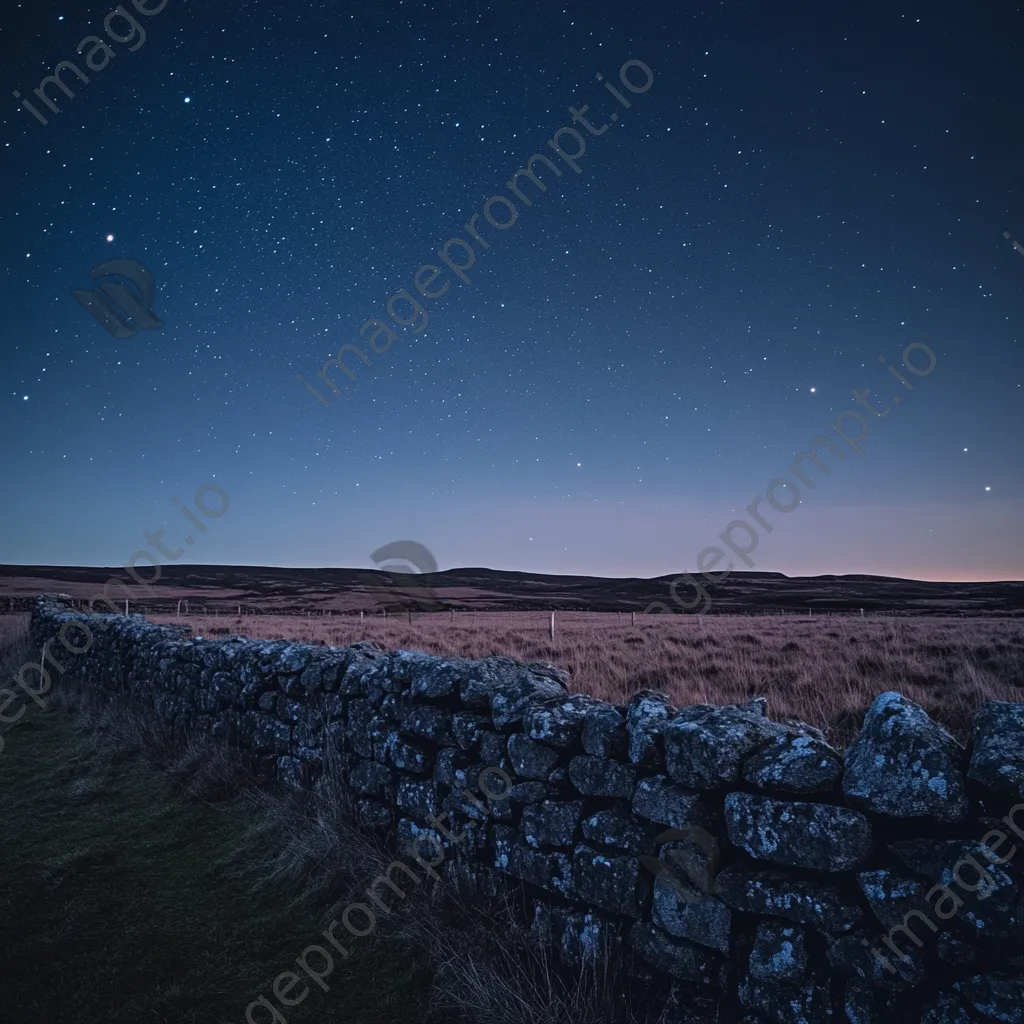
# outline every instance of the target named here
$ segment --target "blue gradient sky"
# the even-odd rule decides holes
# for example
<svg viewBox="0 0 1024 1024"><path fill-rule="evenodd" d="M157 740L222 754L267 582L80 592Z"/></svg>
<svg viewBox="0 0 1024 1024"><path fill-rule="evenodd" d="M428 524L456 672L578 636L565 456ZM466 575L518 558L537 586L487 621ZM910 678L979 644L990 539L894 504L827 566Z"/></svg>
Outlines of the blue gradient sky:
<svg viewBox="0 0 1024 1024"><path fill-rule="evenodd" d="M910 4L730 4L710 12L692 4L327 4L254 2L236 10L176 0L142 23L148 38L135 52L108 39L115 56L41 125L17 103L102 24L110 6L51 2L4 14L0 158L3 162L3 356L0 563L121 564L162 524L175 544L189 528L171 502L214 480L229 492L232 507L188 551L190 562L363 567L378 546L406 536L428 545L440 563L559 573L649 576L684 570L809 445L867 387L881 408L902 397L862 444L788 514L770 510L753 567L795 574L862 572L950 580L1023 578L1024 259L1002 233L1024 240L1019 70L1012 47L1024 29L1017 5ZM504 231L477 221L490 246L442 298L420 300L431 319L419 334L402 327L387 353L372 353L357 332L455 234L534 152L546 152L562 169ZM70 295L104 259L139 259L155 276L162 329L115 341ZM326 408L302 386L345 343L361 344L372 365L349 359L358 379ZM545 144L586 103L594 127L621 118L588 144L577 175ZM626 109L602 86L631 58L649 65L654 83ZM914 341L935 352L936 368L909 392L885 370Z"/></svg>

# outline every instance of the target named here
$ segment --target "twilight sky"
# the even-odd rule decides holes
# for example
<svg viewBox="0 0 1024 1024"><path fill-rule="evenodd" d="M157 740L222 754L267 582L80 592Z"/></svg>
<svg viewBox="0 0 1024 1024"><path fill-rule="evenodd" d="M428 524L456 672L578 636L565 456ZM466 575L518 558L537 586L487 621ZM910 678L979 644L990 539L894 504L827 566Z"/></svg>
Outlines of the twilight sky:
<svg viewBox="0 0 1024 1024"><path fill-rule="evenodd" d="M476 566L558 573L649 576L688 570L736 519L752 525L728 533L758 569L798 574L863 572L946 580L1024 579L1024 254L1024 159L1019 106L1024 15L1017 3L762 3L332 2L141 0L107 19L111 1L8 3L1 20L2 327L0 563L120 565L162 526L167 546L194 535L186 562L369 567L369 552L397 538L425 543L441 567ZM157 282L152 310L164 326L117 339L70 293L99 287L90 270L109 259L138 260ZM230 510L200 533L179 513L207 482L229 494ZM808 487L788 467L817 435L828 435L843 459L818 445L830 475L803 461ZM55 112L32 91L68 59L90 80L61 72L75 98L47 86ZM345 344L352 382L336 364L320 369ZM518 171L534 153L538 186ZM216 512L220 499L211 487L199 496Z"/></svg>

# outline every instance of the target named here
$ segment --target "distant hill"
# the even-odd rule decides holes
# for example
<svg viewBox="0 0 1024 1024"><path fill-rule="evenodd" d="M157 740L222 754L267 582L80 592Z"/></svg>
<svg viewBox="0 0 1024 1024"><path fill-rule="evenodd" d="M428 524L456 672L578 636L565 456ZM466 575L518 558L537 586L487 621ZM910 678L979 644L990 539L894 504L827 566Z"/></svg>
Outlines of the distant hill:
<svg viewBox="0 0 1024 1024"><path fill-rule="evenodd" d="M251 610L280 613L318 609L348 610L377 607L427 609L641 611L653 602L663 602L679 612L668 591L674 574L651 579L553 575L469 567L424 574L392 573L366 569L183 565L165 564L153 598L132 583L133 599L149 610L171 610L180 598L223 610L242 605ZM774 572L735 572L721 584L704 584L712 600L711 613L778 611L894 611L909 614L1024 614L1024 581L965 583L929 582L857 574L790 577ZM0 565L0 612L8 597L23 609L37 593L59 590L85 600L98 593L110 576L129 579L121 567L73 567ZM693 588L683 582L677 591L682 601L694 602ZM124 590L114 586L110 591L116 601L123 600ZM145 577L152 570L144 565L139 571Z"/></svg>

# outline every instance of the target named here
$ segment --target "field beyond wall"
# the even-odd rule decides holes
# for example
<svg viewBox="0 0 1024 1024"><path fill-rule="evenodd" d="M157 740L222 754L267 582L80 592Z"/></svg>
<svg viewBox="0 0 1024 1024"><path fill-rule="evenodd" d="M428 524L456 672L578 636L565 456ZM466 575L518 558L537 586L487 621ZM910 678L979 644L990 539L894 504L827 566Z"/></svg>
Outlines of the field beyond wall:
<svg viewBox="0 0 1024 1024"><path fill-rule="evenodd" d="M1024 620L1017 618L806 616L637 616L633 627L628 613L556 612L554 642L548 638L549 615L535 612L455 612L445 612L394 615L335 615L331 618L283 616L149 616L153 622L190 624L198 636L215 637L231 634L341 646L368 639L388 649L418 649L436 655L478 658L498 653L525 661L546 661L571 672L570 689L620 704L642 689L664 690L676 705L734 703L765 695L773 718L797 717L826 731L832 742L843 746L857 732L864 710L879 693L894 688L920 704L963 741L974 709L983 700L1024 701Z"/></svg>

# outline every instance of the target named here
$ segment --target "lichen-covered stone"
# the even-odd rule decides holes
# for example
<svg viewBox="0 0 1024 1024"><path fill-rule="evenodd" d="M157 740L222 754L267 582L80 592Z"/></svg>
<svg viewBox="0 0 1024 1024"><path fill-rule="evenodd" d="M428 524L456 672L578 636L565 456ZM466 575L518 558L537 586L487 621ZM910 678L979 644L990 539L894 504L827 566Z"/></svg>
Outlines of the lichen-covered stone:
<svg viewBox="0 0 1024 1024"><path fill-rule="evenodd" d="M633 918L643 917L638 894L639 863L635 857L608 855L585 844L579 844L574 851L573 864L574 889L578 897L597 907Z"/></svg>
<svg viewBox="0 0 1024 1024"><path fill-rule="evenodd" d="M738 996L741 1003L757 1012L761 1019L779 1024L825 1024L832 1021L831 997L828 985L820 981L811 980L799 985L770 984L748 976L738 986Z"/></svg>
<svg viewBox="0 0 1024 1024"><path fill-rule="evenodd" d="M629 804L622 803L588 816L582 821L582 829L584 837L592 842L619 849L636 854L646 853L651 849L654 838L654 828L643 822L638 822L630 812Z"/></svg>
<svg viewBox="0 0 1024 1024"><path fill-rule="evenodd" d="M670 702L666 695L656 691L646 690L633 696L628 703L626 718L628 738L628 755L631 763L650 768L660 768L664 761L659 741L669 720Z"/></svg>
<svg viewBox="0 0 1024 1024"><path fill-rule="evenodd" d="M637 783L634 769L614 761L585 755L580 755L571 759L568 769L571 782L581 794L588 796L617 797L631 800Z"/></svg>
<svg viewBox="0 0 1024 1024"><path fill-rule="evenodd" d="M510 787L509 796L510 800L516 803L527 804L533 804L538 803L548 798L550 794L549 787L542 782L534 781L517 783Z"/></svg>
<svg viewBox="0 0 1024 1024"><path fill-rule="evenodd" d="M396 802L398 809L424 818L430 815L436 815L439 809L436 788L432 780L403 779L398 783Z"/></svg>
<svg viewBox="0 0 1024 1024"><path fill-rule="evenodd" d="M535 900L530 931L531 939L540 946L557 949L563 961L573 966L596 964L610 941L608 922L592 912L574 911L561 907L551 906Z"/></svg>
<svg viewBox="0 0 1024 1024"><path fill-rule="evenodd" d="M835 790L843 774L843 760L841 755L826 744L807 735L782 737L749 758L743 766L742 773L743 780L761 790L791 794L829 793Z"/></svg>
<svg viewBox="0 0 1024 1024"><path fill-rule="evenodd" d="M582 743L584 751L589 755L609 759L620 758L626 756L628 745L628 736L626 728L626 720L622 713L609 704L595 704L587 715L582 734Z"/></svg>
<svg viewBox="0 0 1024 1024"><path fill-rule="evenodd" d="M282 756L277 763L277 776L285 786L294 789L301 789L306 787L308 780L308 770L306 764L298 758L290 756Z"/></svg>
<svg viewBox="0 0 1024 1024"><path fill-rule="evenodd" d="M1024 703L1013 703L1001 701L989 701L978 709L975 715L973 734L973 748L967 777L1003 798L1015 801L1024 801Z"/></svg>
<svg viewBox="0 0 1024 1024"><path fill-rule="evenodd" d="M861 980L872 988L887 989L899 989L920 984L926 976L926 957L919 946L898 932L891 937L883 931L874 930L869 932L859 931L833 937L827 949L827 960L831 967L842 974ZM886 943L887 938L897 947L895 951ZM923 946L923 935L917 935Z"/></svg>
<svg viewBox="0 0 1024 1024"><path fill-rule="evenodd" d="M748 966L750 976L757 981L779 984L796 984L804 980L808 965L808 955L805 934L803 927L772 921L763 921L757 926Z"/></svg>
<svg viewBox="0 0 1024 1024"><path fill-rule="evenodd" d="M919 817L948 822L962 821L968 812L964 773L966 757L964 748L943 728L931 720L923 708L897 692L890 691L880 695L868 709L861 732L846 753L842 790L851 805L878 815L903 819Z"/></svg>
<svg viewBox="0 0 1024 1024"><path fill-rule="evenodd" d="M388 735L387 746L388 756L391 764L400 769L419 774L429 773L433 767L433 756L431 752L420 745L405 739L396 733Z"/></svg>
<svg viewBox="0 0 1024 1024"><path fill-rule="evenodd" d="M546 799L539 803L527 805L523 810L521 830L526 841L531 847L538 848L547 845L571 848L574 843L583 805L582 801L559 802Z"/></svg>
<svg viewBox="0 0 1024 1024"><path fill-rule="evenodd" d="M977 974L963 981L956 982L953 987L961 997L986 1019L1019 1024L1024 1021L1024 976L1009 977L992 974Z"/></svg>
<svg viewBox="0 0 1024 1024"><path fill-rule="evenodd" d="M946 904L963 924L979 938L1024 940L1024 895L1017 880L1006 868L993 861L986 846L977 840L933 840L922 839L901 841L891 844L891 848L911 870L946 888ZM1010 847L1004 846L1002 856L1006 855Z"/></svg>
<svg viewBox="0 0 1024 1024"><path fill-rule="evenodd" d="M670 936L662 930L646 922L637 921L629 932L629 943L641 958L672 977L704 985L715 985L720 960L715 954L692 942Z"/></svg>
<svg viewBox="0 0 1024 1024"><path fill-rule="evenodd" d="M654 880L651 921L672 935L727 953L730 947L732 913L725 904L684 881L670 871L661 871Z"/></svg>
<svg viewBox="0 0 1024 1024"><path fill-rule="evenodd" d="M429 740L440 745L449 745L455 742L450 714L439 708L429 705L410 705L401 709L398 717L402 731L414 737Z"/></svg>
<svg viewBox="0 0 1024 1024"><path fill-rule="evenodd" d="M636 815L657 823L678 828L688 824L699 824L707 819L709 811L705 796L694 791L687 790L662 775L642 779L637 783L632 802L633 810Z"/></svg>
<svg viewBox="0 0 1024 1024"><path fill-rule="evenodd" d="M564 896L571 895L573 890L573 864L569 855L562 852L542 852L534 850L522 840L515 829L502 825L496 825L493 830L494 842L494 864L496 868L541 888L551 890Z"/></svg>
<svg viewBox="0 0 1024 1024"><path fill-rule="evenodd" d="M904 922L908 913L917 912L928 916L932 911L925 899L925 894L930 887L907 873L888 868L859 872L857 880L874 915L885 929L892 928Z"/></svg>
<svg viewBox="0 0 1024 1024"><path fill-rule="evenodd" d="M452 717L452 727L454 736L457 743L463 750L472 751L478 749L481 735L488 725L488 719L483 716L469 712L457 712Z"/></svg>
<svg viewBox="0 0 1024 1024"><path fill-rule="evenodd" d="M386 766L371 760L361 760L350 772L348 782L350 787L358 793L365 796L386 797L394 787L394 772Z"/></svg>
<svg viewBox="0 0 1024 1024"><path fill-rule="evenodd" d="M530 738L557 748L571 748L579 744L588 712L595 702L590 698L577 694L532 705L524 715L523 720L524 729Z"/></svg>
<svg viewBox="0 0 1024 1024"><path fill-rule="evenodd" d="M725 824L730 840L753 857L783 865L832 872L846 871L859 866L869 857L872 850L872 828L868 819L857 811L834 805L775 800L763 796L744 793L729 793L725 800Z"/></svg>
<svg viewBox="0 0 1024 1024"><path fill-rule="evenodd" d="M484 731L480 738L480 757L486 764L500 764L505 760L507 752L507 736L491 731Z"/></svg>
<svg viewBox="0 0 1024 1024"><path fill-rule="evenodd" d="M715 880L715 894L725 903L734 909L763 916L776 917L795 922L813 925L827 934L846 932L864 918L862 909L837 884L803 877L793 873L735 863L719 872Z"/></svg>
<svg viewBox="0 0 1024 1024"><path fill-rule="evenodd" d="M386 804L367 798L360 798L355 805L357 822L364 827L374 829L387 828L391 824L393 816L391 808Z"/></svg>
<svg viewBox="0 0 1024 1024"><path fill-rule="evenodd" d="M507 747L508 755L516 774L526 779L545 780L558 762L559 755L557 750L543 745L521 733L515 733L509 737Z"/></svg>
<svg viewBox="0 0 1024 1024"><path fill-rule="evenodd" d="M663 732L667 770L671 779L689 789L703 791L722 789L735 783L739 778L742 765L746 757L768 741L786 735L786 730L759 714L730 707L718 708L705 706L685 709L670 721Z"/></svg>

